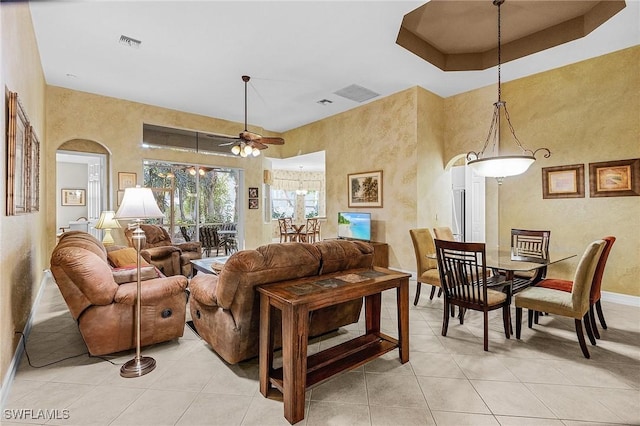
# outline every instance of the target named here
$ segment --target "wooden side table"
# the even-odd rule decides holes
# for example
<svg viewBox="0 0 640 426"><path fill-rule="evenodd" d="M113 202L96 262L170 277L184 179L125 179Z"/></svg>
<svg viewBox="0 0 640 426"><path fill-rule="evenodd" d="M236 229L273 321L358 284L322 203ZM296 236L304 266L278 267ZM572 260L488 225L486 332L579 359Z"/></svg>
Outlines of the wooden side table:
<svg viewBox="0 0 640 426"><path fill-rule="evenodd" d="M260 342L259 355L260 391L266 398L272 386L283 393L284 416L292 425L304 418L305 391L309 387L319 383L342 371L353 369L398 347L401 363L409 361L409 310L408 285L410 274L376 267L372 269L364 269L342 272L266 285L258 288L260 295ZM307 348L309 333L309 312L362 297L365 299L366 333L361 336L307 357ZM396 289L398 320L398 340L380 332L381 292L390 289ZM272 315L276 308L282 312L282 368L273 369L273 344Z"/></svg>

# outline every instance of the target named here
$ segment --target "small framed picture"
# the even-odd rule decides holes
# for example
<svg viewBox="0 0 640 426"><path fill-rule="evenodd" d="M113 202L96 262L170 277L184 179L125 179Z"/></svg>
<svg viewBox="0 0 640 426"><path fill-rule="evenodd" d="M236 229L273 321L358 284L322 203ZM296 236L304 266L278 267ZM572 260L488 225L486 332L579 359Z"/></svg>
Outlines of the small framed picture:
<svg viewBox="0 0 640 426"><path fill-rule="evenodd" d="M61 206L86 206L86 198L85 200L86 193L84 189L62 189L61 200Z"/></svg>
<svg viewBox="0 0 640 426"><path fill-rule="evenodd" d="M256 187L249 187L248 191L249 191L248 199L249 198L259 198L258 188Z"/></svg>
<svg viewBox="0 0 640 426"><path fill-rule="evenodd" d="M640 195L640 159L631 159L627 160L613 161L593 163L589 163L590 197L596 197L629 196L636 196Z"/></svg>
<svg viewBox="0 0 640 426"><path fill-rule="evenodd" d="M570 165L542 168L543 199L574 198L585 198L584 177L584 164Z"/></svg>
<svg viewBox="0 0 640 426"><path fill-rule="evenodd" d="M118 190L125 190L126 188L135 187L137 182L137 177L136 173L130 172L118 172Z"/></svg>
<svg viewBox="0 0 640 426"><path fill-rule="evenodd" d="M382 191L383 185L383 174L382 170L375 171L352 174L348 174L348 207L383 207Z"/></svg>
<svg viewBox="0 0 640 426"><path fill-rule="evenodd" d="M249 209L258 209L259 207L259 199L255 198L251 198L247 201L249 201Z"/></svg>

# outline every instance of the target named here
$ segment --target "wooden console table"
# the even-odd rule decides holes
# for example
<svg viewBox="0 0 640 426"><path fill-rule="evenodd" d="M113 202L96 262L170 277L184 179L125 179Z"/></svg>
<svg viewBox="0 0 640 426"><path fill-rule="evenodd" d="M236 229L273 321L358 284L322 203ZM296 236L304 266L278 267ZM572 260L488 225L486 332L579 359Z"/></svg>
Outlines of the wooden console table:
<svg viewBox="0 0 640 426"><path fill-rule="evenodd" d="M410 274L376 267L372 269L364 269L342 272L266 285L258 288L260 295L260 340L259 357L260 391L266 398L272 386L283 393L284 416L292 424L304 419L305 393L306 389L327 379L339 372L355 368L398 347L401 363L409 361L409 312L408 285ZM309 315L310 311L365 297L366 334L307 357L309 325ZM396 288L398 320L398 340L380 332L381 292ZM282 312L282 368L273 369L273 343L272 314L276 308Z"/></svg>

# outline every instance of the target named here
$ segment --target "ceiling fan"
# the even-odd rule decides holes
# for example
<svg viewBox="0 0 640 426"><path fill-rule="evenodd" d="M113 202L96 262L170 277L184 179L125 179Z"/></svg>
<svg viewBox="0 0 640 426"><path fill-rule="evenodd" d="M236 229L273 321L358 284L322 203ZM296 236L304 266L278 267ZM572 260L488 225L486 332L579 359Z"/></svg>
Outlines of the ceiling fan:
<svg viewBox="0 0 640 426"><path fill-rule="evenodd" d="M284 139L279 137L265 137L247 130L247 84L251 78L245 75L241 77L245 84L245 90L244 131L240 133L238 138L219 136L217 137L230 140L228 142L218 145L221 146L232 146L231 153L245 157L251 155L256 156L260 155L260 150L268 148L267 144L280 145L284 145Z"/></svg>

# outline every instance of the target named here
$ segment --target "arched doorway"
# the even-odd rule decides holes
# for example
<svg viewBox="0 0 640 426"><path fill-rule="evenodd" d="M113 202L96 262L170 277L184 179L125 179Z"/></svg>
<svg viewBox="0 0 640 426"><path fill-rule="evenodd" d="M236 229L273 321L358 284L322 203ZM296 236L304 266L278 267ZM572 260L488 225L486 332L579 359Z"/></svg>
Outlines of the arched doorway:
<svg viewBox="0 0 640 426"><path fill-rule="evenodd" d="M95 223L99 218L101 211L108 209L111 205L108 172L110 168L110 152L102 144L90 140L74 139L64 143L56 150L56 234L72 228L85 230L99 239L102 239L101 231L94 228Z"/></svg>

